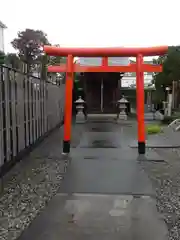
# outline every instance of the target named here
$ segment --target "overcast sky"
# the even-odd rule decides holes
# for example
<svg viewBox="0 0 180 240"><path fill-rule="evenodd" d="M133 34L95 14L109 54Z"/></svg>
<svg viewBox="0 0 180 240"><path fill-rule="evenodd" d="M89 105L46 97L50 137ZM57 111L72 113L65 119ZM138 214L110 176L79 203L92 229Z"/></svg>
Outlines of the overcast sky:
<svg viewBox="0 0 180 240"><path fill-rule="evenodd" d="M63 46L140 46L163 45L171 45L180 44L180 1L178 0L129 0L53 0L49 1L41 0L7 0L1 2L1 11L0 20L9 27L5 31L5 51L9 52L13 51L9 41L16 37L18 31L24 30L26 28L39 29L46 32L50 41L55 44L59 44Z"/></svg>

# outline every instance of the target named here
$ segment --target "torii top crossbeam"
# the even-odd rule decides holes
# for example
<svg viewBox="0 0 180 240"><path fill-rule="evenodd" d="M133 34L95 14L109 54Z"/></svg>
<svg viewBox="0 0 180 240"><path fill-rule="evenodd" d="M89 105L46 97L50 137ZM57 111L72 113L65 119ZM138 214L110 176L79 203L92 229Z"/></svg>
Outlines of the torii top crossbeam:
<svg viewBox="0 0 180 240"><path fill-rule="evenodd" d="M44 52L49 55L52 56L66 56L70 55L80 57L129 57L138 57L136 56L140 54L143 56L155 56L162 55L166 54L168 50L168 46L149 47L133 48L120 48L116 47L106 48L64 48L52 46L45 45L44 48Z"/></svg>

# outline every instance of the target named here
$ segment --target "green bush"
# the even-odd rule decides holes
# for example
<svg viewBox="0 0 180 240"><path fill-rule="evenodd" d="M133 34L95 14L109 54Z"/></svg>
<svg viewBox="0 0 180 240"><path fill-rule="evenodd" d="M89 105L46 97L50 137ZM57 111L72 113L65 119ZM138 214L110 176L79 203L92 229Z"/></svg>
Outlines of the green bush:
<svg viewBox="0 0 180 240"><path fill-rule="evenodd" d="M162 129L160 125L159 125L151 124L153 125L148 125L146 126L146 130L147 134L156 134L162 132Z"/></svg>

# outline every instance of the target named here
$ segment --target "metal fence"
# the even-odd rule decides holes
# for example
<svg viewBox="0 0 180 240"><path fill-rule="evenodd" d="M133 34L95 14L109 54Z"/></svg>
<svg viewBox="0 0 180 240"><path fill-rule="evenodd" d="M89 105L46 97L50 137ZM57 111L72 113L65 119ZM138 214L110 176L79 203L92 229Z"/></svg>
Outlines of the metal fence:
<svg viewBox="0 0 180 240"><path fill-rule="evenodd" d="M61 122L63 118L64 104L64 84L58 86L54 84L23 73L4 66L0 68L0 167L17 157L20 152L24 149L35 143L42 136Z"/></svg>

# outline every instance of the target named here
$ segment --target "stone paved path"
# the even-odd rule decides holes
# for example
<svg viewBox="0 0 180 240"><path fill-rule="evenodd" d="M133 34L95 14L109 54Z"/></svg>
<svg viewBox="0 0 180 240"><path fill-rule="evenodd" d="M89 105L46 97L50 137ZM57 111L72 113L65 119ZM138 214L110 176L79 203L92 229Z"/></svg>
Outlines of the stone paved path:
<svg viewBox="0 0 180 240"><path fill-rule="evenodd" d="M78 145L73 148L71 152L71 162L63 182L56 195L40 215L35 219L27 230L22 235L18 240L56 240L83 239L103 240L110 239L114 240L118 239L129 240L164 240L168 239L166 226L161 215L156 211L156 202L154 198L155 193L148 177L141 167L137 160L137 150L129 147L129 142L135 138L136 131L132 126L130 122L120 125L105 122L101 121L90 122L85 125ZM53 156L58 155L59 150L53 149Z"/></svg>

